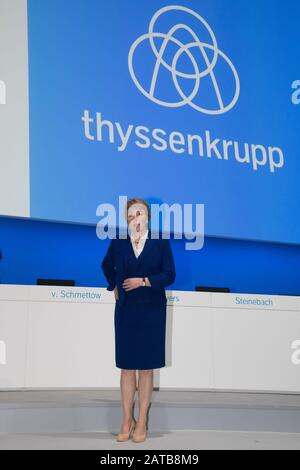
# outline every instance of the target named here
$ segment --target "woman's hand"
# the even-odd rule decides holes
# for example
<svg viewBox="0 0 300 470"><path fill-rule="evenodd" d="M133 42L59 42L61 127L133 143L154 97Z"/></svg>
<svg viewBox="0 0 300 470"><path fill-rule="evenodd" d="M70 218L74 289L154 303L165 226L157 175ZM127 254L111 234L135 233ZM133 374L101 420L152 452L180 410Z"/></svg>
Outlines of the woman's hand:
<svg viewBox="0 0 300 470"><path fill-rule="evenodd" d="M122 286L126 292L127 291L143 286L142 285L143 278L139 277L137 278L129 278L125 279L122 285Z"/></svg>
<svg viewBox="0 0 300 470"><path fill-rule="evenodd" d="M118 292L117 285L114 290L115 300L118 300L119 296L118 298Z"/></svg>

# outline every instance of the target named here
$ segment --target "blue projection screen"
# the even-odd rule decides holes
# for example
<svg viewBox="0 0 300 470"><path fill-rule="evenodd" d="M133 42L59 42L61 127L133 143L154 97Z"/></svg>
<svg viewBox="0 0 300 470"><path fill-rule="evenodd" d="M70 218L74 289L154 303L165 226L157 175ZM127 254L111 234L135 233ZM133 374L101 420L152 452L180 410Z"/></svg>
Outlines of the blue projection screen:
<svg viewBox="0 0 300 470"><path fill-rule="evenodd" d="M94 224L100 221L95 212L99 204L106 203L118 205L119 195L142 197L160 203L205 204L205 235L300 244L299 189L300 161L299 147L300 139L300 2L296 1L185 0L175 6L169 2L158 0L145 1L101 0L28 0L28 15L30 184L30 217L42 219Z"/></svg>

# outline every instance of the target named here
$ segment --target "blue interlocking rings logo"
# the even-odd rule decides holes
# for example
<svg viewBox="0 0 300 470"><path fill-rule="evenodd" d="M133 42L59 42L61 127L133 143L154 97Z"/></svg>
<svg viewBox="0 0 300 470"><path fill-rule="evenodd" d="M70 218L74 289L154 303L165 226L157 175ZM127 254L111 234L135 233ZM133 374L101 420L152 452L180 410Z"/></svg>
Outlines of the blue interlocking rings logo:
<svg viewBox="0 0 300 470"><path fill-rule="evenodd" d="M154 14L150 22L148 33L143 35L136 39L129 50L128 61L129 70L133 81L142 94L152 101L160 105L168 107L180 107L185 105L189 105L198 111L207 114L216 115L225 113L234 107L239 97L240 91L240 81L236 70L232 62L223 52L219 50L216 38L209 24L198 14L189 8L181 6L168 6L160 9ZM186 25L181 23L176 24L166 33L158 32L154 32L154 28L157 21L161 15L166 14L171 11L186 12L201 22L201 23L207 30L211 39L211 44L201 41L193 29ZM138 79L135 73L133 63L135 51L145 41L149 41L156 60L149 89L147 90ZM224 102L215 76L214 69L220 57L222 58L230 69L234 77L235 86L232 93L233 97L226 105ZM165 101L157 98L157 80L160 67L163 67L171 73L174 86L181 99L175 102ZM218 105L218 109L208 109L200 106L193 101L198 95L201 81L209 73L212 85L216 94ZM190 61L193 67L194 73L187 73L177 69L178 62L182 54L186 54ZM178 46L177 52L175 53L171 65L164 60L164 54L170 41ZM194 81L194 85L190 94L186 95L182 89L179 82L178 77ZM193 39L190 43L184 44L173 35L179 30L184 30L188 32ZM198 48L201 53L207 67L202 71L192 52L194 48ZM154 38L163 38L162 43L159 49L156 46ZM213 51L212 59L210 61L206 49Z"/></svg>

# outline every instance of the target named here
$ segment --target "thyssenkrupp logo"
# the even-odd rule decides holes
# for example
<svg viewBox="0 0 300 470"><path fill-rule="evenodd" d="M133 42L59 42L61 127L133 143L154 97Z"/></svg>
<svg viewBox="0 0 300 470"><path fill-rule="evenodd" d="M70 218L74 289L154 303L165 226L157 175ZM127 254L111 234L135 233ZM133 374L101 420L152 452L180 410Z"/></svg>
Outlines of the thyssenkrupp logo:
<svg viewBox="0 0 300 470"><path fill-rule="evenodd" d="M238 99L240 92L240 84L237 72L232 62L218 47L216 38L210 26L199 14L188 8L181 6L168 6L162 8L155 13L150 22L148 32L135 40L130 49L128 57L128 67L133 81L142 94L152 101L160 105L168 107L180 107L187 104L202 113L216 115L225 113L234 107ZM195 31L187 25L180 22L180 15L179 22L172 27L165 33L154 31L157 20L163 15L170 13L170 11L176 11L179 15L183 12L187 13L198 20L201 24L201 28L205 27L211 39L211 43L201 41ZM150 42L151 49L156 58L155 64L149 86L142 85L142 80L136 76L134 65L134 58L136 50L145 41ZM230 69L234 77L235 86L232 93L232 99L226 104L223 100L214 70L218 60L223 60ZM211 81L211 85L214 89L218 103L218 109L208 109L195 103L194 100L198 95L201 87L201 79L210 74ZM172 75L172 81L180 99L179 101L171 102L157 97L162 95L157 88L158 75L162 66ZM182 54L186 54L191 63L194 73L188 73L177 66ZM174 35L178 30L184 30L189 33L192 41L185 44L176 38ZM171 42L175 44L177 50L170 64L165 58L166 50ZM193 81L192 91L187 95L182 86L186 79L188 82L186 88L190 88L190 81ZM200 60L196 60L196 54L192 54L198 49L201 54L203 59L200 65ZM211 61L206 51L207 49L213 51ZM159 49L154 38L161 38ZM148 83L149 77L144 77L144 83ZM204 61L206 66L203 70L201 70Z"/></svg>

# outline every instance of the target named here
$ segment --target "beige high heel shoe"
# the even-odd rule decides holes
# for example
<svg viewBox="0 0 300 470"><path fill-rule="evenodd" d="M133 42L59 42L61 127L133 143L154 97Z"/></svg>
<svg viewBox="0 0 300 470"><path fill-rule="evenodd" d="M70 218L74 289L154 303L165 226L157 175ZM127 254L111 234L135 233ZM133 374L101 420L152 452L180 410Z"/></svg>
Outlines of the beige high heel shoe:
<svg viewBox="0 0 300 470"><path fill-rule="evenodd" d="M118 433L116 440L120 442L128 441L135 427L136 423L135 419L133 417L130 428L128 433Z"/></svg>
<svg viewBox="0 0 300 470"><path fill-rule="evenodd" d="M132 441L136 443L144 442L146 440L148 427L148 422L146 422L146 428L145 433L138 435L134 433L132 435Z"/></svg>

